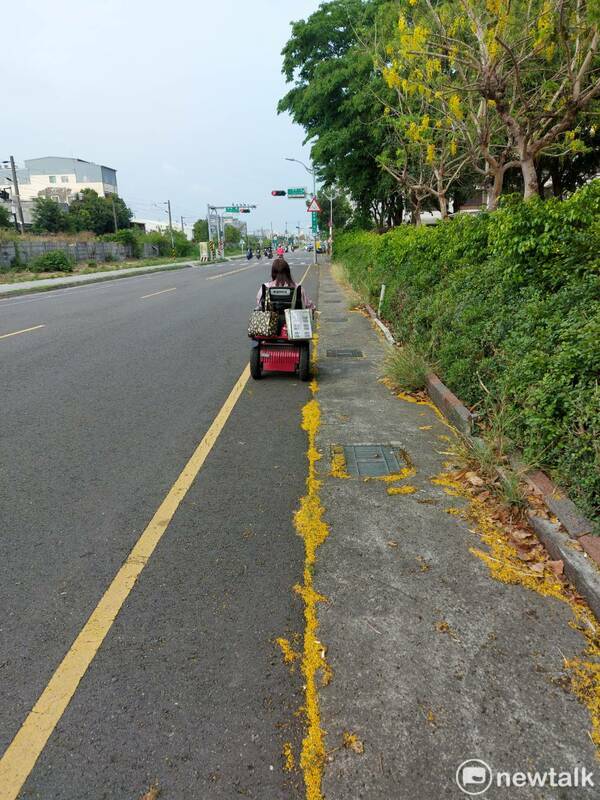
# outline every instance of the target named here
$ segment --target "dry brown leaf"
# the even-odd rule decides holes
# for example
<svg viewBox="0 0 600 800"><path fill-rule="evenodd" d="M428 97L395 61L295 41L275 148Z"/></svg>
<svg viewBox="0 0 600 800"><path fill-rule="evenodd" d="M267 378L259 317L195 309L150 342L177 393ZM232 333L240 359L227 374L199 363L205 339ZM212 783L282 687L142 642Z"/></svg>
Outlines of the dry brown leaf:
<svg viewBox="0 0 600 800"><path fill-rule="evenodd" d="M391 540L387 542L388 546L393 548L398 547L398 543L395 541Z"/></svg>
<svg viewBox="0 0 600 800"><path fill-rule="evenodd" d="M531 532L518 528L511 531L510 534L511 538L519 542L525 542L535 540Z"/></svg>
<svg viewBox="0 0 600 800"><path fill-rule="evenodd" d="M529 562L534 560L535 556L531 552L518 548L517 551L517 555L518 559L525 562Z"/></svg>
<svg viewBox="0 0 600 800"><path fill-rule="evenodd" d="M473 472L467 472L465 475L466 480L473 486L484 486L484 481L480 477Z"/></svg>
<svg viewBox="0 0 600 800"><path fill-rule="evenodd" d="M564 571L564 564L563 560L558 560L554 561L548 560L547 565L552 571L556 576L562 575Z"/></svg>
<svg viewBox="0 0 600 800"><path fill-rule="evenodd" d="M156 800L160 795L161 791L158 785L154 783L154 785L150 787L148 791L139 799L141 800Z"/></svg>
<svg viewBox="0 0 600 800"><path fill-rule="evenodd" d="M354 752L358 754L364 754L364 743L360 740L356 734L345 731L343 733L343 745L346 749L350 749Z"/></svg>
<svg viewBox="0 0 600 800"><path fill-rule="evenodd" d="M543 574L545 566L543 563L536 563L534 564L530 564L528 565L530 570L536 574L541 575Z"/></svg>

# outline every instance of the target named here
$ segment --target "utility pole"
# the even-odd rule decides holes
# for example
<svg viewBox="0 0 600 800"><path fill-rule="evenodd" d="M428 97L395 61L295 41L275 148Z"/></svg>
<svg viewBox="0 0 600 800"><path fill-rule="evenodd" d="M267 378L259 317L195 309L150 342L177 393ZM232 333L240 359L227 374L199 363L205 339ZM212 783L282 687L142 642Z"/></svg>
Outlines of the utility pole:
<svg viewBox="0 0 600 800"><path fill-rule="evenodd" d="M118 225L115 205L114 198L115 197L111 196L112 207L114 226L114 232L116 233L118 230Z"/></svg>
<svg viewBox="0 0 600 800"><path fill-rule="evenodd" d="M10 158L11 168L13 179L13 183L15 194L17 207L21 228L21 233L24 233L24 228L25 226L23 213L16 170L14 158L11 154Z"/></svg>
<svg viewBox="0 0 600 800"><path fill-rule="evenodd" d="M183 233L185 233L184 226L184 217L182 216L180 216L181 225L181 229Z"/></svg>
<svg viewBox="0 0 600 800"><path fill-rule="evenodd" d="M172 250L174 250L174 241L172 224L172 220L171 207L170 200L169 200L165 203L168 207L169 227L170 235Z"/></svg>

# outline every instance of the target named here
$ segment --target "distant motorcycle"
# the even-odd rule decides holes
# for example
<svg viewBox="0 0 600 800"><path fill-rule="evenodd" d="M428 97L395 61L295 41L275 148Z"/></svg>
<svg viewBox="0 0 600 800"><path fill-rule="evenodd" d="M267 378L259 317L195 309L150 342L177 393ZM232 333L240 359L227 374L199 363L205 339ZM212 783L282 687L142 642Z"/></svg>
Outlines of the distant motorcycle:
<svg viewBox="0 0 600 800"><path fill-rule="evenodd" d="M259 259L261 259L261 255L262 255L260 250L257 250L256 254L256 258Z"/></svg>
<svg viewBox="0 0 600 800"><path fill-rule="evenodd" d="M247 251L246 256L247 260L251 260L253 257L253 252L251 248L250 247Z"/></svg>

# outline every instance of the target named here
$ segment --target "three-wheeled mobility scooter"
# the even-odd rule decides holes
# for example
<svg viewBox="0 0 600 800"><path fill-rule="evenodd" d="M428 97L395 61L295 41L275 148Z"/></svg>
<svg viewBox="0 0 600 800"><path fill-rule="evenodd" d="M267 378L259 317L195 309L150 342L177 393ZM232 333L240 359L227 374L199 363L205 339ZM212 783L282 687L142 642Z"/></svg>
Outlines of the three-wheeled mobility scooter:
<svg viewBox="0 0 600 800"><path fill-rule="evenodd" d="M310 377L310 344L312 337L312 311L303 308L301 286L291 287L281 286L267 287L263 283L260 306L260 310L272 313L274 335L249 334L254 341L251 351L250 366L251 375L257 381L267 372L278 372L297 373L301 381L308 381ZM303 314L293 314L289 312L303 310Z"/></svg>

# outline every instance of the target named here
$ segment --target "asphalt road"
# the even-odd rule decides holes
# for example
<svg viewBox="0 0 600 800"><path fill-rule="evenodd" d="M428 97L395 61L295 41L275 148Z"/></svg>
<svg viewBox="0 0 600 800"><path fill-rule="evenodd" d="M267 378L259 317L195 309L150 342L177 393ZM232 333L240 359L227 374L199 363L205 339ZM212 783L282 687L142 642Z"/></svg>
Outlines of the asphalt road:
<svg viewBox="0 0 600 800"><path fill-rule="evenodd" d="M248 361L247 316L269 263L239 261L213 267L191 268L0 301L0 697L0 752L9 745L72 643L218 413ZM291 524L306 476L305 437L299 426L300 410L308 398L307 387L291 377L274 377L247 385L207 459L135 585L18 796L51 800L137 799L156 781L167 798L301 798L301 776L284 772L281 753L284 742L298 743L303 731L296 711L302 703L302 678L283 664L274 637L302 632L302 605L291 589L302 574L303 547ZM311 254L298 253L289 258L296 279L307 269ZM313 267L304 284L311 295L317 291Z"/></svg>

